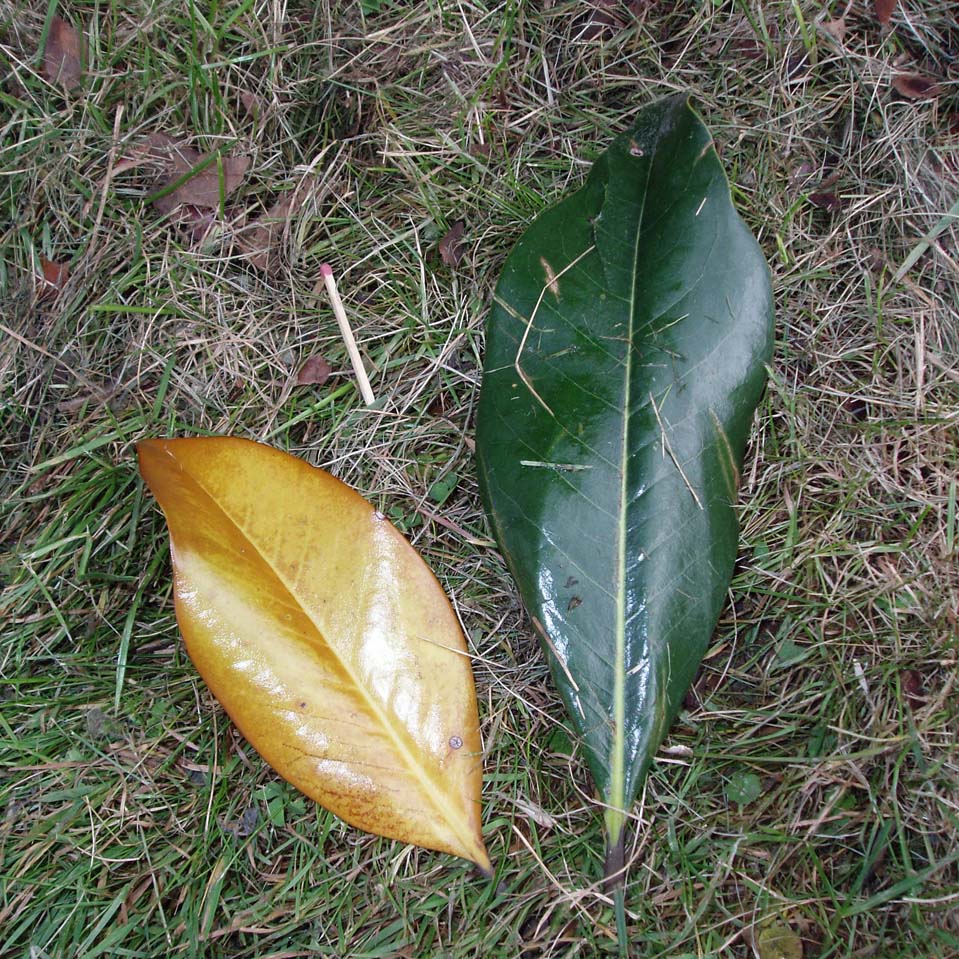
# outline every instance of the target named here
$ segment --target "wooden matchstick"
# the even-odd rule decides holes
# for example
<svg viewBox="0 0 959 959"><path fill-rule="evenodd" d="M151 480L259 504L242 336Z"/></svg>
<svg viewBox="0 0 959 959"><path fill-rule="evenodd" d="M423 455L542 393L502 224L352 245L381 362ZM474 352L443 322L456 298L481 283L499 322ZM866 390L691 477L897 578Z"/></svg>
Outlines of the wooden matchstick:
<svg viewBox="0 0 959 959"><path fill-rule="evenodd" d="M333 276L333 271L329 264L323 263L320 267L320 273L324 280L339 327L343 339L346 345L363 400L367 406L374 405L375 398L361 357Z"/></svg>

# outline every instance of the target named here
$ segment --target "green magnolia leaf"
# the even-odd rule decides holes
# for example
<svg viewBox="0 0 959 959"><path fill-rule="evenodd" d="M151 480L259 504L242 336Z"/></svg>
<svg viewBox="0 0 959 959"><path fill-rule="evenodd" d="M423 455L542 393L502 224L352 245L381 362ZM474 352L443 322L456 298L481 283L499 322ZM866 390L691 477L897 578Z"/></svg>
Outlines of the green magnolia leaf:
<svg viewBox="0 0 959 959"><path fill-rule="evenodd" d="M708 132L682 95L649 105L596 162L583 188L540 216L516 245L503 270L490 317L476 441L481 486L496 535L542 643L606 809L607 875L621 867L625 813L696 672L724 601L737 550L736 502L743 451L772 348L772 300L769 273L758 246L732 206L729 188Z"/></svg>

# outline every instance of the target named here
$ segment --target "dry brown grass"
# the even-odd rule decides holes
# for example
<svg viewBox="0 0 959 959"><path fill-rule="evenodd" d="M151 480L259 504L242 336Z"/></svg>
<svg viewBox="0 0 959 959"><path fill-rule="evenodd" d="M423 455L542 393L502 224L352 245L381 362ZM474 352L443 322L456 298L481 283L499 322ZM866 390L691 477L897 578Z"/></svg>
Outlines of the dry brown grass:
<svg viewBox="0 0 959 959"><path fill-rule="evenodd" d="M955 14L948 3L900 3L891 29L879 29L867 4L709 3L384 4L197 9L171 1L107 9L80 2L57 8L91 38L85 94L66 98L42 80L34 56L44 16L17 3L0 5L2 52L11 65L3 91L2 344L0 348L3 597L0 955L273 955L584 957L615 954L610 903L599 888L601 828L584 766L562 729L561 708L483 519L470 457L484 318L500 264L530 218L581 180L590 162L642 103L687 88L716 137L741 210L768 253L777 290L778 342L768 397L757 421L744 488L742 562L704 670L635 811L627 905L633 956L751 956L758 921L778 915L803 937L805 956L950 956L959 953L959 693L957 689L959 328L956 224L944 226L904 276L894 278L911 251L939 226L959 193ZM137 483L131 445L142 436L211 431L262 438L329 468L365 493L406 530L447 585L473 644L487 749L486 830L500 885L487 887L444 858L353 833L279 784L233 733L180 651L170 607L163 525ZM110 172L146 134L160 131L251 156L248 178L200 243L151 208L149 170ZM313 291L320 261L332 262L381 402L361 408L329 308ZM251 269L238 242L244 228L284 192L309 186L282 235L280 268L270 275ZM311 352L327 356L337 375L323 387L294 388L290 378ZM939 97L908 101L891 88L895 76L912 70L937 77ZM46 296L36 280L40 255L72 265L65 289ZM435 247L455 220L466 221L462 262L442 265ZM728 798L731 778L755 774L762 793L745 806ZM429 496L434 483L453 472L459 479L442 507Z"/></svg>

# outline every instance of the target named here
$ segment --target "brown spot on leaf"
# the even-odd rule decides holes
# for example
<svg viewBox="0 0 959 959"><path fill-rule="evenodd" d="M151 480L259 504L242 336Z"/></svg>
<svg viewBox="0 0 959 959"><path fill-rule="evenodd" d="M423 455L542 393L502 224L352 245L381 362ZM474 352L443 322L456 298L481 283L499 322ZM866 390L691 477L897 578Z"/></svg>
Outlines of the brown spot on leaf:
<svg viewBox="0 0 959 959"><path fill-rule="evenodd" d="M191 147L164 134L158 133L147 138L146 145L148 155L162 165L164 172L153 200L154 206L164 215L183 204L209 209L218 209L222 195L225 199L242 184L251 162L248 156L217 156L213 154L201 154Z"/></svg>
<svg viewBox="0 0 959 959"><path fill-rule="evenodd" d="M461 242L465 227L464 221L456 221L439 242L439 253L444 264L451 266L457 266L462 259L465 252L465 245Z"/></svg>
<svg viewBox="0 0 959 959"><path fill-rule="evenodd" d="M583 601L581 597L577 596L574 596L570 598L567 608L567 612L571 612L581 606Z"/></svg>
<svg viewBox="0 0 959 959"><path fill-rule="evenodd" d="M69 91L79 86L83 73L83 47L81 36L75 28L59 16L54 16L51 21L44 52L43 75L49 81Z"/></svg>
<svg viewBox="0 0 959 959"><path fill-rule="evenodd" d="M909 99L931 99L937 97L940 92L939 85L930 78L913 73L897 75L892 82L893 88L903 96Z"/></svg>
<svg viewBox="0 0 959 959"><path fill-rule="evenodd" d="M331 366L323 356L317 354L311 356L306 360L297 373L296 382L297 386L320 385L325 384L332 372Z"/></svg>
<svg viewBox="0 0 959 959"><path fill-rule="evenodd" d="M897 0L874 0L874 8L877 20L881 24L888 24L897 5Z"/></svg>

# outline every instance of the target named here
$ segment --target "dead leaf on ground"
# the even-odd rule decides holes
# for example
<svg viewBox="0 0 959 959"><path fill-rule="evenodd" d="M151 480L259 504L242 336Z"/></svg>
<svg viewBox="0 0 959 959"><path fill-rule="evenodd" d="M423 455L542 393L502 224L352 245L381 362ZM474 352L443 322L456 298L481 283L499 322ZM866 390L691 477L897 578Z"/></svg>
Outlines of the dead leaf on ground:
<svg viewBox="0 0 959 959"><path fill-rule="evenodd" d="M224 832L232 834L237 839L242 839L248 837L255 831L259 821L259 809L255 806L249 806L243 812L240 818L236 820L228 820L224 817L219 822Z"/></svg>
<svg viewBox="0 0 959 959"><path fill-rule="evenodd" d="M322 385L326 383L332 372L331 366L323 356L316 354L310 356L299 369L296 379L296 385L300 386L315 385Z"/></svg>
<svg viewBox="0 0 959 959"><path fill-rule="evenodd" d="M938 84L930 78L917 74L901 74L893 79L892 84L893 88L902 95L910 99L929 99L937 97L941 91Z"/></svg>
<svg viewBox="0 0 959 959"><path fill-rule="evenodd" d="M798 82L806 80L810 74L811 64L809 57L805 54L799 54L787 57L785 64L785 76L784 78L786 82Z"/></svg>
<svg viewBox="0 0 959 959"><path fill-rule="evenodd" d="M825 21L822 25L824 30L836 40L840 44L844 41L847 30L846 20L842 17Z"/></svg>
<svg viewBox="0 0 959 959"><path fill-rule="evenodd" d="M185 232L193 244L200 243L204 240L214 227L216 220L215 211L190 204L181 206L179 211L178 224Z"/></svg>
<svg viewBox="0 0 959 959"><path fill-rule="evenodd" d="M465 252L465 246L462 242L462 238L465 228L465 221L456 221L439 243L439 253L444 264L451 266L457 266L462 259Z"/></svg>
<svg viewBox="0 0 959 959"><path fill-rule="evenodd" d="M811 193L807 199L812 205L830 212L834 212L842 208L843 204L842 200L837 194L829 192Z"/></svg>
<svg viewBox="0 0 959 959"><path fill-rule="evenodd" d="M113 383L106 387L101 387L88 383L76 392L71 393L70 398L57 403L56 408L59 412L72 413L87 407L102 407L109 404L112 409L116 406L114 400L120 392ZM82 378L78 371L73 370L75 377L82 382Z"/></svg>
<svg viewBox="0 0 959 959"><path fill-rule="evenodd" d="M117 161L109 172L112 178L118 175L141 166L148 162L147 150L141 146L139 149L135 149L132 155L128 157L123 157Z"/></svg>
<svg viewBox="0 0 959 959"><path fill-rule="evenodd" d="M251 163L249 156L217 156L212 153L204 154L162 133L150 135L145 142L148 156L164 165L164 175L159 184L152 203L160 212L166 214L183 204L208 209L218 209L221 201L221 173L222 177L222 197L227 198L242 184ZM174 185L178 184L168 192L163 192Z"/></svg>
<svg viewBox="0 0 959 959"><path fill-rule="evenodd" d="M733 20L719 38L706 49L709 56L731 60L754 60L768 55L766 49L757 36L751 22L744 16L740 15ZM771 36L776 39L775 24L770 24L771 29Z"/></svg>
<svg viewBox="0 0 959 959"><path fill-rule="evenodd" d="M897 0L874 0L874 8L877 20L881 24L888 24L897 5Z"/></svg>
<svg viewBox="0 0 959 959"><path fill-rule="evenodd" d="M517 817L512 824L515 835L510 846L509 853L511 854L524 852L528 848L526 844L531 841L532 837L530 828L526 820ZM523 838L527 841L525 844Z"/></svg>
<svg viewBox="0 0 959 959"><path fill-rule="evenodd" d="M279 265L280 241L291 216L302 203L306 191L297 190L286 195L272 206L266 213L252 221L239 239L239 244L249 261L255 268L272 273Z"/></svg>
<svg viewBox="0 0 959 959"><path fill-rule="evenodd" d="M40 296L55 295L61 291L66 283L69 276L69 264L56 262L41 256L40 261L42 277Z"/></svg>
<svg viewBox="0 0 959 959"><path fill-rule="evenodd" d="M46 79L70 91L79 86L83 75L83 46L80 33L60 16L54 16L51 21L44 52L43 67L43 74Z"/></svg>
<svg viewBox="0 0 959 959"><path fill-rule="evenodd" d="M245 741L294 786L354 826L469 859L493 877L480 832L481 748L476 701L466 644L457 616L436 578L402 534L356 492L329 474L276 449L233 437L141 441L137 446L141 473L165 512L173 545L178 623L193 661L234 723L231 734ZM315 751L321 760L303 763ZM424 736L423 727L443 732Z"/></svg>
<svg viewBox="0 0 959 959"><path fill-rule="evenodd" d="M265 111L264 102L261 98L246 90L241 89L238 94L242 105L247 114L255 120Z"/></svg>
<svg viewBox="0 0 959 959"><path fill-rule="evenodd" d="M924 703L923 683L921 675L918 671L909 669L902 672L900 678L902 689L905 699L909 706L915 709L921 707Z"/></svg>
<svg viewBox="0 0 959 959"><path fill-rule="evenodd" d="M935 148L934 155L938 161L940 175L954 188L959 187L959 110L946 115L940 124L942 132L937 135L934 142Z"/></svg>
<svg viewBox="0 0 959 959"><path fill-rule="evenodd" d="M608 40L625 27L628 21L628 12L623 9L619 0L592 0L590 13L579 21L576 39L591 41L597 40L604 41Z"/></svg>
<svg viewBox="0 0 959 959"><path fill-rule="evenodd" d="M801 181L808 178L816 171L817 167L810 159L801 159L789 171L790 180Z"/></svg>

